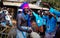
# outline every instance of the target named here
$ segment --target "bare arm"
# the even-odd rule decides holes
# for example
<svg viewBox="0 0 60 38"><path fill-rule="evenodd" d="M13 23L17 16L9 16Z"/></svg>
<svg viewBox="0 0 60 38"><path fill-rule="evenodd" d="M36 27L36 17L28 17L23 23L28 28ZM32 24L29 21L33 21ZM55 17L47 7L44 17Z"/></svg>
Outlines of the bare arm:
<svg viewBox="0 0 60 38"><path fill-rule="evenodd" d="M18 16L18 22L17 20L18 24L17 22L17 27L20 31L31 32L30 30L26 30L29 28L26 29L22 28L21 25L21 20L24 20L25 21L22 16Z"/></svg>
<svg viewBox="0 0 60 38"><path fill-rule="evenodd" d="M47 3L43 2L42 4L48 7L48 8L52 7Z"/></svg>

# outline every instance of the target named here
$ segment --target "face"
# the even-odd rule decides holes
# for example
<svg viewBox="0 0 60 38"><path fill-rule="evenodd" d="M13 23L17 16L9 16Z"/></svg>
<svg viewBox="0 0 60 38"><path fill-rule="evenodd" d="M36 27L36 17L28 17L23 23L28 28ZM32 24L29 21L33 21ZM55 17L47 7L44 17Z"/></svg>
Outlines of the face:
<svg viewBox="0 0 60 38"><path fill-rule="evenodd" d="M25 13L28 13L29 9L27 8L24 9Z"/></svg>
<svg viewBox="0 0 60 38"><path fill-rule="evenodd" d="M38 14L41 15L42 15L42 11L40 10L38 10Z"/></svg>
<svg viewBox="0 0 60 38"><path fill-rule="evenodd" d="M49 20L52 16L50 12L49 11L47 15L49 18Z"/></svg>
<svg viewBox="0 0 60 38"><path fill-rule="evenodd" d="M50 12L48 11L47 15L50 16L51 16Z"/></svg>
<svg viewBox="0 0 60 38"><path fill-rule="evenodd" d="M30 15L32 15L32 12L30 11L27 13Z"/></svg>
<svg viewBox="0 0 60 38"><path fill-rule="evenodd" d="M34 21L31 22L32 27L36 26L36 22Z"/></svg>

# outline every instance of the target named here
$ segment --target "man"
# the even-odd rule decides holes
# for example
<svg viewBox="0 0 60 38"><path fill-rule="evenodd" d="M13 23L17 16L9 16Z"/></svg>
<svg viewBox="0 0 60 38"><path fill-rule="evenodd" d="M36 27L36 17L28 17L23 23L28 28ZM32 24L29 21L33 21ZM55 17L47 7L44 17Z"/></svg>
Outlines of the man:
<svg viewBox="0 0 60 38"><path fill-rule="evenodd" d="M44 37L45 37L46 25L47 20L45 19L47 18L46 11L44 11L43 14L43 25L44 33L43 31Z"/></svg>
<svg viewBox="0 0 60 38"><path fill-rule="evenodd" d="M24 38L24 37L23 35L22 32L20 32L20 28L22 27L20 25L21 25L21 20L24 20L25 21L23 17L22 12L19 13L17 17L17 28L19 28L17 29L17 35L16 38ZM19 29L19 30L18 29ZM19 37L20 36L20 37ZM26 38L26 37L25 38Z"/></svg>
<svg viewBox="0 0 60 38"><path fill-rule="evenodd" d="M6 16L5 17L6 21L8 21L10 26L12 26L12 22L10 17L9 14L8 10L3 10L7 12L5 12Z"/></svg>
<svg viewBox="0 0 60 38"><path fill-rule="evenodd" d="M42 10L39 10L38 13L39 14L37 14L31 10L33 15L35 16L35 20L38 27L38 31L41 35L42 38L44 37L43 32L43 21L42 14Z"/></svg>
<svg viewBox="0 0 60 38"><path fill-rule="evenodd" d="M5 16L6 23L11 26L12 26L12 22L10 18L9 14L6 7L5 7L1 10L4 12Z"/></svg>
<svg viewBox="0 0 60 38"><path fill-rule="evenodd" d="M0 24L4 27L6 27L6 23L5 16L4 12L1 10L0 11Z"/></svg>
<svg viewBox="0 0 60 38"><path fill-rule="evenodd" d="M27 32L31 32L31 28L29 27L28 26L28 20L29 16L28 18L29 14L28 16L29 6L26 4L25 3L22 7L22 10L24 11L18 11L21 13L17 14L17 34L16 38L27 38Z"/></svg>
<svg viewBox="0 0 60 38"><path fill-rule="evenodd" d="M41 3L44 5L48 7L50 12L50 13L55 14L57 18L57 23L58 21L60 16L60 12L57 10L51 7L51 5L47 3ZM56 33L56 38L60 37L59 34L60 36L60 32L59 29ZM58 26L60 26L60 23L58 23Z"/></svg>
<svg viewBox="0 0 60 38"><path fill-rule="evenodd" d="M56 22L57 24L56 16L52 14L49 12L47 14L48 17L46 18L47 22L46 25L46 29L45 38L54 38L54 37L56 33Z"/></svg>
<svg viewBox="0 0 60 38"><path fill-rule="evenodd" d="M39 34L40 33L36 33L38 32L38 27L36 23L36 20L34 19L36 19L34 15L33 16L31 9L29 12L30 18L31 26L33 30L30 34L30 37L35 38L41 38ZM29 38L29 37L28 36L28 38Z"/></svg>

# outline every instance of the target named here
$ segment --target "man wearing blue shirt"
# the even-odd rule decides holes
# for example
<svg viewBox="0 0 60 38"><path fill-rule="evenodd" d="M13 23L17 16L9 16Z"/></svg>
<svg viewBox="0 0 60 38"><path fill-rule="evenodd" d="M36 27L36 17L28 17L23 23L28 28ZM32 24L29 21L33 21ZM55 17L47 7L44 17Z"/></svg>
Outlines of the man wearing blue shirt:
<svg viewBox="0 0 60 38"><path fill-rule="evenodd" d="M57 24L56 16L52 14L49 12L47 13L48 17L45 19L47 20L46 27L46 31L45 38L53 38L55 36L56 32L56 22Z"/></svg>
<svg viewBox="0 0 60 38"><path fill-rule="evenodd" d="M27 32L31 32L33 31L29 28L31 28L30 25L29 14L28 16L29 8L29 4L26 2L24 2L21 7L22 11L20 13L20 10L18 15L17 13L17 37L15 38L27 38Z"/></svg>
<svg viewBox="0 0 60 38"><path fill-rule="evenodd" d="M45 2L46 3L41 3L44 5L48 7L50 12L51 13L56 15L57 21L58 22L59 22L58 25L59 26L60 26L60 21L59 21L58 21L60 16L60 12L57 10L51 7L51 4L49 4ZM56 34L56 38L60 37L59 34L60 36L60 30L57 30ZM58 27L59 29L60 27Z"/></svg>
<svg viewBox="0 0 60 38"><path fill-rule="evenodd" d="M30 27L29 28L27 23L28 15L26 12L22 13L22 11L18 11L21 13L17 14L17 34L16 38L27 38L27 32L31 32ZM24 11L25 11L25 10L24 9Z"/></svg>

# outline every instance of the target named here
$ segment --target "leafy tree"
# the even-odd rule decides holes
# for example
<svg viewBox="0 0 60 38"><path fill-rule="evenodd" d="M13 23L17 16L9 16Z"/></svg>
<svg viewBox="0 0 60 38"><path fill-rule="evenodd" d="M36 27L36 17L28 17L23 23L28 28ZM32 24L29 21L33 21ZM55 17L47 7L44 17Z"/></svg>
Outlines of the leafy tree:
<svg viewBox="0 0 60 38"><path fill-rule="evenodd" d="M42 0L42 2L49 2L50 3L52 7L57 8L55 9L60 10L60 0Z"/></svg>

